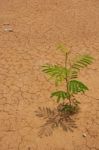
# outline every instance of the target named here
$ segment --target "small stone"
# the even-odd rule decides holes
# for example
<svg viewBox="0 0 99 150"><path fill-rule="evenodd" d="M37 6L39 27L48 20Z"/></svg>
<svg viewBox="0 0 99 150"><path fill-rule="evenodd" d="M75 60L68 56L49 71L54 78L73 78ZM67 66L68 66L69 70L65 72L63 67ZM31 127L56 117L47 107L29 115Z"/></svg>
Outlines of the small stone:
<svg viewBox="0 0 99 150"><path fill-rule="evenodd" d="M9 32L13 32L12 26L9 24L3 24L4 31Z"/></svg>
<svg viewBox="0 0 99 150"><path fill-rule="evenodd" d="M9 32L13 32L13 29L11 28L5 28L4 31Z"/></svg>
<svg viewBox="0 0 99 150"><path fill-rule="evenodd" d="M83 133L82 136L85 137L87 136L86 133Z"/></svg>

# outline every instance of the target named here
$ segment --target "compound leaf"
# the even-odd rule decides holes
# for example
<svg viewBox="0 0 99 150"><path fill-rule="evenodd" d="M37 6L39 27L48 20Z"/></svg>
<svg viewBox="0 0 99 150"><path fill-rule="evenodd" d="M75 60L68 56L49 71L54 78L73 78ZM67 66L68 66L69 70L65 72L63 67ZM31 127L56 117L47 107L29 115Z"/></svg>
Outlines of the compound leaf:
<svg viewBox="0 0 99 150"><path fill-rule="evenodd" d="M71 80L69 83L68 88L69 86L69 91L71 94L75 94L79 92L83 92L84 93L87 89L88 91L88 87L84 84L81 82L77 80Z"/></svg>
<svg viewBox="0 0 99 150"><path fill-rule="evenodd" d="M62 91L55 91L57 92L53 92L51 95L51 97L56 97L57 98L57 102L60 102L62 100L63 101L67 98L68 99L70 95L69 94L69 93Z"/></svg>
<svg viewBox="0 0 99 150"><path fill-rule="evenodd" d="M71 68L77 71L78 71L82 68L86 67L92 63L93 61L93 57L92 57L88 55L82 55L84 56L80 56L76 62L71 66Z"/></svg>
<svg viewBox="0 0 99 150"><path fill-rule="evenodd" d="M47 65L43 66L43 72L47 73L50 77L55 79L56 84L61 83L66 77L69 73L69 70L64 67L56 65L52 65L46 64Z"/></svg>
<svg viewBox="0 0 99 150"><path fill-rule="evenodd" d="M58 49L65 53L69 53L69 49L68 49L63 45L65 44L60 44L57 46L57 50Z"/></svg>

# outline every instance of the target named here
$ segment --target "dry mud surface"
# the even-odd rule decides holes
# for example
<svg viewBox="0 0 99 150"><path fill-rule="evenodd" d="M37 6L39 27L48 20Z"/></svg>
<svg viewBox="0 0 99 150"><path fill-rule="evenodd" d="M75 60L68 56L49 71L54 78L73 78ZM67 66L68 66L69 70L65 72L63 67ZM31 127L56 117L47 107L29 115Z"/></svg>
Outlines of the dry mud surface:
<svg viewBox="0 0 99 150"><path fill-rule="evenodd" d="M99 0L4 0L0 0L0 150L99 150ZM95 62L87 69L80 73L80 77L91 89L83 96L79 96L80 103L80 113L76 115L74 119L77 127L73 129L73 121L67 127L67 132L61 126L52 130L50 124L52 123L46 124L46 119L39 118L36 114L38 107L47 107L52 110L56 107L56 103L50 98L50 92L55 89L54 83L51 81L47 82L47 78L41 70L41 66L46 63L56 63L61 64L65 61L62 53L56 50L56 45L61 42L63 42L71 49L72 53L71 57L75 57L75 54L86 53L91 54L95 58Z"/></svg>

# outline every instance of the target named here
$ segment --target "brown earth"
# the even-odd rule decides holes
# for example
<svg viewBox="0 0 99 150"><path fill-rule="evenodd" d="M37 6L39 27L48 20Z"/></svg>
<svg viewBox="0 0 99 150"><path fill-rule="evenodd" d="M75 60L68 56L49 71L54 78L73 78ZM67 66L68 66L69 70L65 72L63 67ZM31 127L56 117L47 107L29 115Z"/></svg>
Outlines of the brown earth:
<svg viewBox="0 0 99 150"><path fill-rule="evenodd" d="M0 0L0 150L99 150L99 87L99 42L99 0L4 0ZM56 50L56 45L61 42L65 43L67 47L71 49L73 58L75 54L84 53L90 53L95 59L94 64L90 66L89 70L85 69L80 75L80 78L91 88L84 96L79 96L80 103L80 112L74 118L77 127L78 128L73 128L73 123L67 124L67 131L63 130L61 126L52 130L50 124L42 127L46 122L46 119L42 119L37 116L35 111L37 111L39 107L43 107L47 106L48 108L53 109L56 107L56 103L50 98L50 92L55 89L53 81L48 82L46 76L41 70L41 66L46 63L56 63L60 64L64 62L63 55L62 53ZM72 127L74 132L71 132Z"/></svg>

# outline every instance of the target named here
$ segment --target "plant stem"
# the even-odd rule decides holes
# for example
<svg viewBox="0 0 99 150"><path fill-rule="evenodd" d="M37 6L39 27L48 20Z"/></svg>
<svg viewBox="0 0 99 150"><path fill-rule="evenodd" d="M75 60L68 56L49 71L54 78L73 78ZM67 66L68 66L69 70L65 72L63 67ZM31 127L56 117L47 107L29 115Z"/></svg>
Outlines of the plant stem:
<svg viewBox="0 0 99 150"><path fill-rule="evenodd" d="M69 94L68 83L69 83L68 78L66 73L66 79L65 77L66 83L66 89L68 94ZM67 70L67 65L68 57L68 53L66 53L65 56L65 67ZM69 97L68 99L71 106L71 98Z"/></svg>

